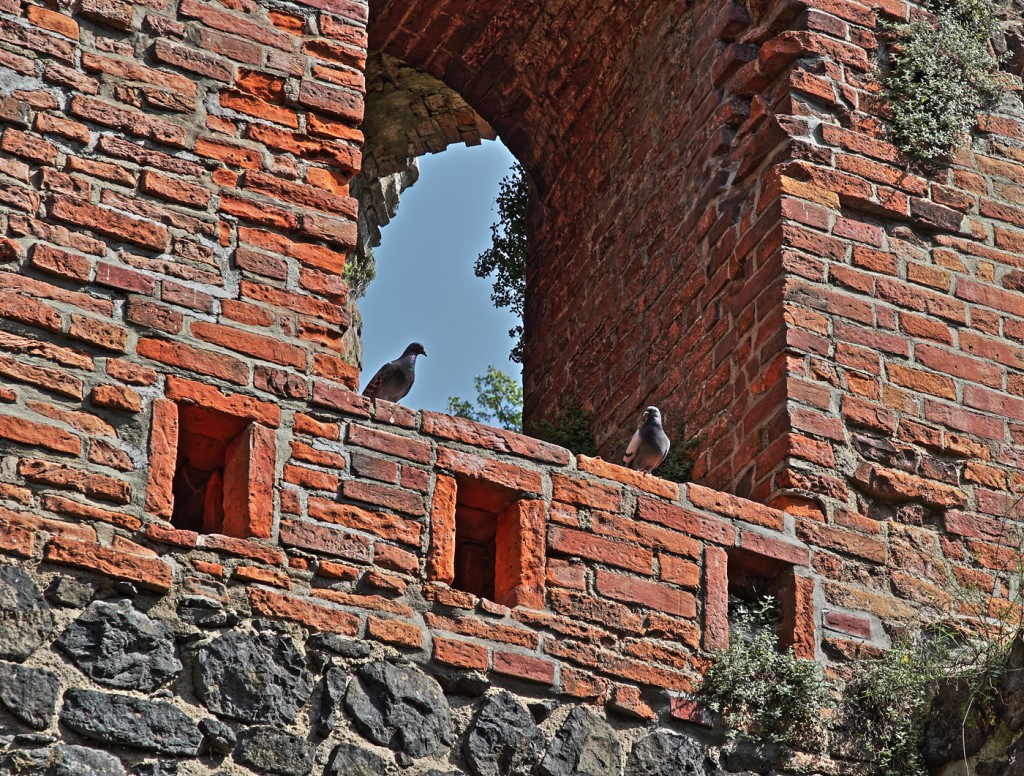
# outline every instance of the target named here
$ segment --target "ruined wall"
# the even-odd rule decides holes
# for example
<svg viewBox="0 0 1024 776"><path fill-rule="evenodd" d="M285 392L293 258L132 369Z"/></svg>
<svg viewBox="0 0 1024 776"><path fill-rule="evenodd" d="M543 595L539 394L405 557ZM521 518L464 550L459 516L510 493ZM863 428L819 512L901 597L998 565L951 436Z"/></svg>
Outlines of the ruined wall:
<svg viewBox="0 0 1024 776"><path fill-rule="evenodd" d="M0 1L0 602L0 740L6 769L44 774L54 759L102 773L317 772L496 772L473 761L473 735L492 723L545 776L571 772L577 753L602 774L634 773L650 760L702 772L764 770L749 753L723 752L692 692L711 651L728 643L727 594L756 579L783 602L785 638L801 656L837 660L889 645L892 633L950 590L950 574L996 604L1008 595L1007 493L1018 478L1019 302L1014 248L1021 128L1011 99L941 179L908 173L881 136L871 80L878 14L855 3L745 7L737 4L545 3L374 3L322 0L293 4L86 0L73 8ZM343 266L360 237L350 181L361 170L367 42L444 82L480 115L453 126L462 141L492 124L529 168L539 196L530 284L528 388L534 415L572 394L596 411L605 450L627 438L637 409L652 400L705 439L694 484L681 487L511 433L357 396ZM379 715L387 697L402 698L402 720ZM903 18L909 7L890 3L880 13Z"/></svg>

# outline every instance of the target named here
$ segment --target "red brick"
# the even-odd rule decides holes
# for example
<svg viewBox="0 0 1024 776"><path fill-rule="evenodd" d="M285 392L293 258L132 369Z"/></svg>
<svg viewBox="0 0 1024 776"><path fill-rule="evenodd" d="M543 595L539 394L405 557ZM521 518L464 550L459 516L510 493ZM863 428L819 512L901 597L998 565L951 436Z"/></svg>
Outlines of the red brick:
<svg viewBox="0 0 1024 776"><path fill-rule="evenodd" d="M347 468L345 458L339 453L317 449L298 441L291 441L291 455L293 459L319 466L343 470Z"/></svg>
<svg viewBox="0 0 1024 776"><path fill-rule="evenodd" d="M381 538L419 548L423 529L422 524L385 513L368 511L350 504L338 504L319 498L310 497L308 509L311 518L344 526L351 529L370 532Z"/></svg>
<svg viewBox="0 0 1024 776"><path fill-rule="evenodd" d="M557 465L567 465L571 456L567 450L529 437L489 426L465 419L428 411L423 411L422 416L422 433L501 453L517 455Z"/></svg>
<svg viewBox="0 0 1024 776"><path fill-rule="evenodd" d="M421 573L420 560L417 555L393 545L378 541L374 545L374 563L382 568L409 575L415 575Z"/></svg>
<svg viewBox="0 0 1024 776"><path fill-rule="evenodd" d="M757 555L781 561L788 564L806 566L809 562L809 552L807 548L786 540L784 538L771 536L746 530L741 530L739 547Z"/></svg>
<svg viewBox="0 0 1024 776"><path fill-rule="evenodd" d="M678 697L670 698L670 714L673 719L678 719L710 728L714 727L714 717L703 702Z"/></svg>
<svg viewBox="0 0 1024 776"><path fill-rule="evenodd" d="M0 138L0 149L42 165L52 166L56 163L57 155L57 148L49 142L11 128L6 128ZM34 207L28 211L34 214Z"/></svg>
<svg viewBox="0 0 1024 776"><path fill-rule="evenodd" d="M172 482L176 465L179 427L178 407L172 401L157 399L152 404L152 423L149 444L148 478L145 505L145 509L151 513L167 519L172 516L173 508Z"/></svg>
<svg viewBox="0 0 1024 776"><path fill-rule="evenodd" d="M285 566L286 556L284 552L276 548L254 540L216 534L203 534L198 537L197 546L216 552L221 552L245 558L268 565Z"/></svg>
<svg viewBox="0 0 1024 776"><path fill-rule="evenodd" d="M106 475L92 474L69 465L31 459L21 459L18 465L18 474L33 482L54 487L76 491L90 497L126 505L131 500L131 487L129 483Z"/></svg>
<svg viewBox="0 0 1024 776"><path fill-rule="evenodd" d="M433 659L440 664L469 670L484 671L488 670L488 649L484 646L441 636L433 636Z"/></svg>
<svg viewBox="0 0 1024 776"><path fill-rule="evenodd" d="M58 332L61 328L61 317L58 311L52 307L44 303L28 297L15 294L6 294L0 297L0 317L5 318L53 332Z"/></svg>
<svg viewBox="0 0 1024 776"><path fill-rule="evenodd" d="M624 484L631 485L645 491L670 500L678 499L679 491L679 485L654 476L646 475L624 467L607 462L601 459L580 455L576 459L580 470L605 479L610 479Z"/></svg>
<svg viewBox="0 0 1024 776"><path fill-rule="evenodd" d="M196 154L212 159L220 161L232 166L250 169L260 169L263 165L262 155L258 149L217 138L199 137L196 141L193 149Z"/></svg>
<svg viewBox="0 0 1024 776"><path fill-rule="evenodd" d="M257 423L251 423L227 446L224 473L224 515L222 531L229 536L241 538L252 537L270 539L272 535L274 515L274 488L276 476L276 437L274 431Z"/></svg>
<svg viewBox="0 0 1024 776"><path fill-rule="evenodd" d="M217 80L228 83L233 79L235 70L231 63L221 58L187 46L177 44L159 37L155 42L153 48L153 55L157 61L164 63Z"/></svg>
<svg viewBox="0 0 1024 776"><path fill-rule="evenodd" d="M240 565L235 570L232 578L244 582L248 582L268 585L284 589L290 588L291 584L289 577L285 574L279 571L257 567Z"/></svg>
<svg viewBox="0 0 1024 776"><path fill-rule="evenodd" d="M871 639L871 623L867 618L855 615L834 611L825 612L824 622L826 627L841 631L862 638L867 639Z"/></svg>
<svg viewBox="0 0 1024 776"><path fill-rule="evenodd" d="M651 574L653 567L653 552L649 549L600 538L591 534L562 527L552 527L549 534L548 545L550 550L576 558L580 557L645 574Z"/></svg>
<svg viewBox="0 0 1024 776"><path fill-rule="evenodd" d="M347 414L365 418L370 418L371 400L367 398L348 390L344 390L327 383L315 381L311 404L315 406L326 407Z"/></svg>
<svg viewBox="0 0 1024 776"><path fill-rule="evenodd" d="M193 372L219 378L240 385L247 385L249 378L249 368L247 364L232 357L209 351L197 349L180 343L162 340L142 338L137 342L136 351L139 356Z"/></svg>
<svg viewBox="0 0 1024 776"><path fill-rule="evenodd" d="M586 506L611 512L617 512L621 509L623 496L621 488L592 481L574 478L558 473L553 472L551 476L553 488L553 499L564 502Z"/></svg>
<svg viewBox="0 0 1024 776"><path fill-rule="evenodd" d="M551 661L525 654L495 650L493 656L493 672L527 681L549 685L554 684L555 674L555 666Z"/></svg>
<svg viewBox="0 0 1024 776"><path fill-rule="evenodd" d="M287 51L292 48L292 38L287 34L278 32L268 26L255 22L244 16L228 13L212 6L193 0L182 0L179 11L181 16L198 19L205 25L214 29L239 35L247 39Z"/></svg>
<svg viewBox="0 0 1024 776"><path fill-rule="evenodd" d="M320 552L360 562L369 562L369 540L362 536L328 526L293 520L282 520L280 527L280 540L282 544L316 552Z"/></svg>
<svg viewBox="0 0 1024 776"><path fill-rule="evenodd" d="M318 604L296 596L284 594L261 588L249 588L246 592L253 610L263 616L275 617L300 623L316 630L337 633L348 636L355 636L359 633L360 620L358 616L328 605Z"/></svg>
<svg viewBox="0 0 1024 776"><path fill-rule="evenodd" d="M730 517L776 530L781 530L784 523L783 514L777 510L718 491L714 491L699 485L690 483L686 486L688 499L695 506L713 511Z"/></svg>
<svg viewBox="0 0 1024 776"><path fill-rule="evenodd" d="M681 507L640 497L637 515L641 520L655 522L688 535L725 545L733 545L737 532L734 527L725 521L712 517L705 516ZM691 484L687 487L691 493L695 486Z"/></svg>
<svg viewBox="0 0 1024 776"><path fill-rule="evenodd" d="M432 456L432 450L430 444L417 439L389 433L358 424L350 424L348 429L347 440L349 444L392 455L419 463L430 463Z"/></svg>
<svg viewBox="0 0 1024 776"><path fill-rule="evenodd" d="M134 413L141 411L141 398L138 393L124 386L112 385L98 385L93 388L89 398L94 405Z"/></svg>
<svg viewBox="0 0 1024 776"><path fill-rule="evenodd" d="M212 196L210 191L200 186L174 179L151 170L144 170L139 180L139 189L148 194L176 203L204 209L209 202Z"/></svg>
<svg viewBox="0 0 1024 776"><path fill-rule="evenodd" d="M343 485L343 494L348 498L373 504L381 507L416 516L426 514L421 494L385 485L354 480L346 480Z"/></svg>
<svg viewBox="0 0 1024 776"><path fill-rule="evenodd" d="M62 370L39 367L23 364L13 358L0 354L0 375L75 399L83 399L83 385L82 381Z"/></svg>
<svg viewBox="0 0 1024 776"><path fill-rule="evenodd" d="M447 470L467 478L501 486L510 490L537 493L541 491L543 483L540 473L517 466L485 458L449 448L442 447L438 449L437 469Z"/></svg>
<svg viewBox="0 0 1024 776"><path fill-rule="evenodd" d="M698 588L700 579L700 568L695 563L662 553L658 556L660 568L660 578L666 582L695 590Z"/></svg>
<svg viewBox="0 0 1024 776"><path fill-rule="evenodd" d="M136 245L158 251L166 250L168 242L168 232L164 226L148 221L130 217L106 208L102 208L90 203L68 197L57 197L52 200L48 209L50 216L71 224L87 228L95 232Z"/></svg>
<svg viewBox="0 0 1024 776"><path fill-rule="evenodd" d="M329 116L340 118L358 125L362 121L364 105L362 96L356 93L342 89L334 88L309 80L304 79L300 84L298 103L304 107L311 108Z"/></svg>
<svg viewBox="0 0 1024 776"><path fill-rule="evenodd" d="M301 371L305 369L307 353L304 349L283 343L275 339L247 332L239 329L196 320L191 326L192 334L203 340L253 357L296 368Z"/></svg>
<svg viewBox="0 0 1024 776"><path fill-rule="evenodd" d="M31 261L33 266L45 272L69 279L81 282L87 281L91 275L92 263L88 257L59 249L55 247L41 243L36 243L33 250Z"/></svg>
<svg viewBox="0 0 1024 776"><path fill-rule="evenodd" d="M655 582L633 577L629 577L598 569L597 574L597 589L599 593L617 600L643 605L659 611L691 618L696 615L696 607L694 598L691 594Z"/></svg>
<svg viewBox="0 0 1024 776"><path fill-rule="evenodd" d="M0 437L20 444L35 447L39 447L76 456L81 455L81 440L76 436L53 426L38 423L21 418L5 415L0 415Z"/></svg>
<svg viewBox="0 0 1024 776"><path fill-rule="evenodd" d="M50 539L44 547L44 559L49 562L81 568L120 580L132 582L143 588L164 594L170 589L172 576L170 567L161 560L116 550L93 543L82 542L58 536Z"/></svg>
<svg viewBox="0 0 1024 776"><path fill-rule="evenodd" d="M367 637L400 647L417 649L423 646L423 633L420 628L411 623L395 619L387 619L370 616L367 620Z"/></svg>
<svg viewBox="0 0 1024 776"><path fill-rule="evenodd" d="M72 98L69 111L74 116L133 135L153 140L169 146L181 148L186 146L186 132L181 126L89 96L79 95Z"/></svg>
<svg viewBox="0 0 1024 776"><path fill-rule="evenodd" d="M729 643L728 603L728 560L725 550L715 547L707 547L704 556L703 600L704 608L704 649L709 651L727 648Z"/></svg>

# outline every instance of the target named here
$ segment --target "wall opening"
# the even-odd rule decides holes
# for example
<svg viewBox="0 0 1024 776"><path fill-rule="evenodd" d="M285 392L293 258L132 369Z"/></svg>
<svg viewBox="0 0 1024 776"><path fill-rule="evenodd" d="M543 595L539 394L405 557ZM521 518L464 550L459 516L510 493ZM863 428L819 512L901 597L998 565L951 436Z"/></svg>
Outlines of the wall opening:
<svg viewBox="0 0 1024 776"><path fill-rule="evenodd" d="M490 226L499 216L494 205L500 182L515 161L490 128L457 93L438 80L395 59L375 53L367 61L367 99L362 171L352 180L352 193L360 202L360 253L371 256L377 277L361 286L366 292L358 301L363 386L381 364L395 359L411 341L423 342L429 357L418 364L416 382L404 404L446 413L450 396L472 399L476 393L473 378L486 374L489 364L518 379L521 367L507 359L514 342L507 332L519 324L519 318L491 303L491 281L474 276L475 258L490 246Z"/></svg>
<svg viewBox="0 0 1024 776"><path fill-rule="evenodd" d="M757 630L771 629L778 637L778 648L782 650L793 644L793 629L792 596L786 594L791 585L793 567L776 559L737 549L728 555L728 614L730 643L734 638L752 637Z"/></svg>
<svg viewBox="0 0 1024 776"><path fill-rule="evenodd" d="M269 538L273 512L274 432L261 424L214 409L184 402L177 405L177 431L175 463L171 485L172 504L170 522L175 528L209 534L222 534L239 538Z"/></svg>
<svg viewBox="0 0 1024 776"><path fill-rule="evenodd" d="M434 500L435 507L431 517L431 543L427 571L428 580L446 583L453 588L503 605L541 608L544 604L545 559L544 555L545 509L543 501L526 498L519 492L478 477L439 475Z"/></svg>

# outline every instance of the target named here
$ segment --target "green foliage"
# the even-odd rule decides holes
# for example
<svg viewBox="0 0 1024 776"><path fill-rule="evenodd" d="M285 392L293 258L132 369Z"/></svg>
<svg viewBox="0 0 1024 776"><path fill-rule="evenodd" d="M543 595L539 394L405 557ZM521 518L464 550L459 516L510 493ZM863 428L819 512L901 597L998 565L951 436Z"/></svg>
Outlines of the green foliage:
<svg viewBox="0 0 1024 776"><path fill-rule="evenodd" d="M358 249L347 258L343 272L343 278L349 286L349 298L355 301L361 299L365 294L369 285L376 277L376 261L372 249Z"/></svg>
<svg viewBox="0 0 1024 776"><path fill-rule="evenodd" d="M822 711L830 705L830 686L816 661L797 659L791 649L778 652L778 638L773 626L778 620L777 602L768 596L751 603L730 601L730 647L719 653L705 676L700 692L711 709L721 713L728 727L752 737L770 741L788 749L801 747L815 748L823 735Z"/></svg>
<svg viewBox="0 0 1024 776"><path fill-rule="evenodd" d="M910 155L925 160L949 158L975 123L977 110L997 99L1002 89L998 74L998 61L991 51L989 40L996 30L996 18L991 0L934 0L931 5L936 18L893 27L897 38L890 52L890 69L882 79L893 114L891 129L895 143Z"/></svg>
<svg viewBox="0 0 1024 776"><path fill-rule="evenodd" d="M448 401L448 410L450 414L493 425L509 430L519 432L522 428L523 389L516 379L490 365L485 375L473 378L478 397L475 404L459 397L451 396Z"/></svg>
<svg viewBox="0 0 1024 776"><path fill-rule="evenodd" d="M852 722L851 729L857 740L876 764L878 776L927 776L927 769L921 757L920 748L927 711L935 690L935 684L942 672L937 652L923 650L906 641L896 645L883 659L857 663L854 677L847 685L844 703L844 713Z"/></svg>
<svg viewBox="0 0 1024 776"><path fill-rule="evenodd" d="M699 438L686 438L681 436L672 442L669 453L665 460L656 470L657 476L673 482L682 483L690 481L695 461L695 453L701 441Z"/></svg>
<svg viewBox="0 0 1024 776"><path fill-rule="evenodd" d="M845 688L841 717L862 750L874 764L876 776L927 776L929 771L921 755L929 714L942 693L951 693L958 687L965 690L966 706L956 711L962 725L975 724L969 721L991 716L998 680L1004 671L1012 639L980 637L976 633L942 624L936 624L899 639L885 656L879 659L858 661Z"/></svg>
<svg viewBox="0 0 1024 776"><path fill-rule="evenodd" d="M529 198L529 186L524 168L516 162L508 176L501 181L496 202L498 210L498 221L491 226L492 245L477 258L474 268L475 274L479 277L484 278L494 274L493 288L491 297L496 306L508 308L521 319L524 311L526 276L526 221ZM524 327L520 324L509 330L509 334L515 341L510 357L514 362L522 363Z"/></svg>
<svg viewBox="0 0 1024 776"><path fill-rule="evenodd" d="M533 424L531 431L533 435L543 440L566 448L575 454L597 456L597 447L592 434L592 413L584 410L575 399L568 398L563 401L553 421L543 419Z"/></svg>

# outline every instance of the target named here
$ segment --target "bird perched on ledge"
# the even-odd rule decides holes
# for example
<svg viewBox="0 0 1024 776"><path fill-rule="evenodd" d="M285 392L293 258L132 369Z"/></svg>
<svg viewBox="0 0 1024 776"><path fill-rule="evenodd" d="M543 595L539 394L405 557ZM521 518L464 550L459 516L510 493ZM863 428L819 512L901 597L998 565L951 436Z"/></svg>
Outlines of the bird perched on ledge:
<svg viewBox="0 0 1024 776"><path fill-rule="evenodd" d="M663 462L669 452L670 442L662 426L662 420L660 410L654 406L649 406L644 410L637 428L629 443L623 459L625 465L632 469L649 473Z"/></svg>
<svg viewBox="0 0 1024 776"><path fill-rule="evenodd" d="M420 355L427 356L422 344L414 342L408 346L400 357L383 365L369 381L362 393L369 398L397 402L408 394L415 380L415 369L416 357Z"/></svg>

